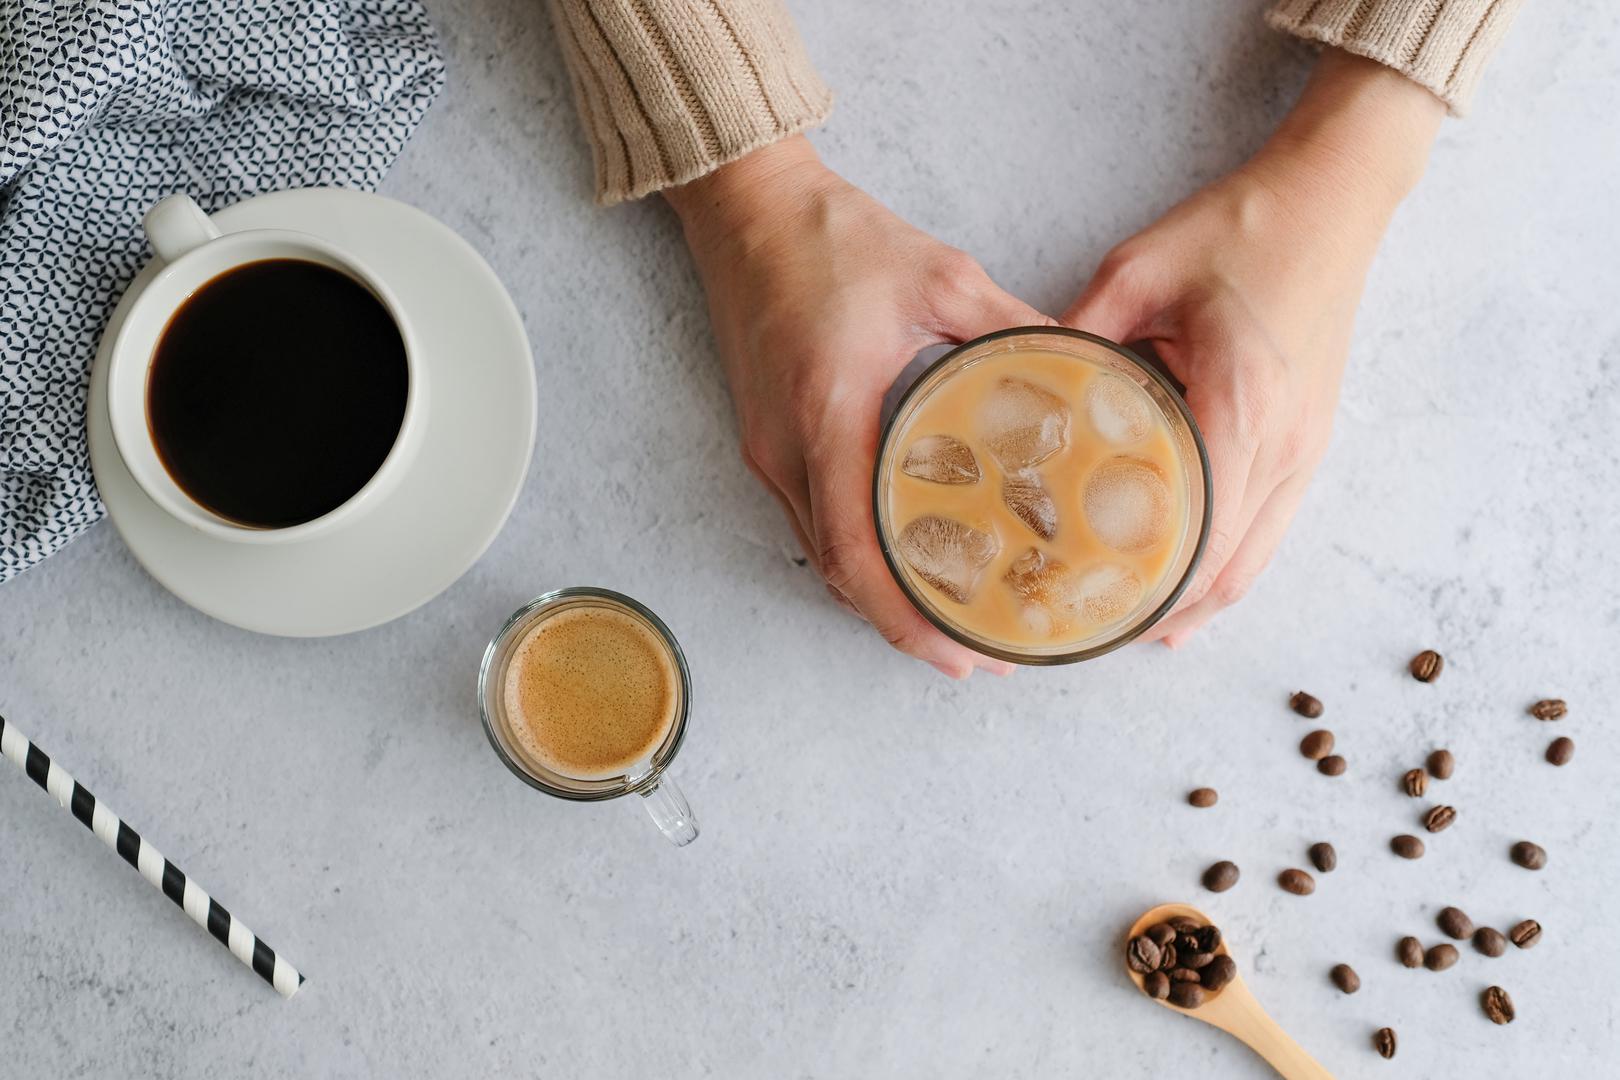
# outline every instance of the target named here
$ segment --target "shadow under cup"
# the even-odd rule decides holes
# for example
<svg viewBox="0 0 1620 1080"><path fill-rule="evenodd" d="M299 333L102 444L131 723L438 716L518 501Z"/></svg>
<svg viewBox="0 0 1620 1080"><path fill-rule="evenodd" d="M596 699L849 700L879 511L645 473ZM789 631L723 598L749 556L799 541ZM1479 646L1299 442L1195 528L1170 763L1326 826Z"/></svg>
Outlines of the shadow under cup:
<svg viewBox="0 0 1620 1080"><path fill-rule="evenodd" d="M685 658L673 634L657 615L628 596L605 589L575 587L543 594L514 613L490 642L481 665L478 690L482 723L493 749L511 771L530 786L559 798L577 801L601 801L632 793L651 796L684 740L691 698L690 678ZM599 779L579 779L556 772L528 753L512 732L505 704L506 679L512 657L530 629L546 619L574 608L611 609L629 617L651 630L667 649L678 676L677 700L671 728L647 760L624 775Z"/></svg>
<svg viewBox="0 0 1620 1080"><path fill-rule="evenodd" d="M1051 665L1076 662L1102 655L1135 639L1166 615L1192 580L1206 545L1211 517L1209 460L1202 436L1182 397L1166 376L1128 348L1092 334L1060 327L1021 327L995 332L957 346L926 369L904 393L883 431L874 473L874 518L881 550L893 577L912 604L940 631L979 653L1016 664ZM965 369L1019 352L1056 353L1092 364L1129 380L1144 391L1164 424L1181 468L1185 525L1165 572L1127 617L1082 639L1038 647L985 638L962 625L950 608L953 603L919 580L901 558L896 541L898 530L890 515L890 487L904 454L903 442L917 413L933 392Z"/></svg>

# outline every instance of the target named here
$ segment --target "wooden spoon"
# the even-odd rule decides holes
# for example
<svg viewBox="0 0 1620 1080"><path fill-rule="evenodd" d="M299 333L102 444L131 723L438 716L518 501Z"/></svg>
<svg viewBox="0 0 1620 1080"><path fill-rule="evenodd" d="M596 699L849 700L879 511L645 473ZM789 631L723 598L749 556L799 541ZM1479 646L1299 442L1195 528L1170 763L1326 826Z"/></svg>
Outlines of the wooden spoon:
<svg viewBox="0 0 1620 1080"><path fill-rule="evenodd" d="M1238 974L1220 990L1213 993L1197 1009L1184 1009L1167 1001L1155 1000L1157 1004L1205 1022L1225 1031L1250 1047L1287 1080L1332 1080L1332 1076L1301 1047L1266 1013ZM1130 929L1126 942L1144 933L1148 928L1177 916L1185 916L1206 924L1213 921L1195 908L1184 904L1162 904L1144 913ZM1127 966L1127 973L1138 989L1142 989L1144 977ZM1228 942L1224 934L1216 953L1229 955Z"/></svg>

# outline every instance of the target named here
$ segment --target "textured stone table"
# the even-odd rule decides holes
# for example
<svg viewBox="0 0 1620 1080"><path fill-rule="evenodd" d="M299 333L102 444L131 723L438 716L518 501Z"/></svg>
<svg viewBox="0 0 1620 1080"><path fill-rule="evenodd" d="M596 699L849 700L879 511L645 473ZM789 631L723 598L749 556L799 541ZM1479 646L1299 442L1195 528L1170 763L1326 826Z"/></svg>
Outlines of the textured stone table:
<svg viewBox="0 0 1620 1080"><path fill-rule="evenodd" d="M530 482L508 527L480 564L439 599L388 627L329 641L268 640L201 617L148 580L107 524L0 591L0 707L310 975L299 998L282 1002L12 771L0 774L0 1076L390 1076L951 1077L1267 1075L1243 1047L1135 996L1118 965L1117 936L1141 908L1167 898L1202 903L1227 928L1247 980L1282 1022L1340 1076L1599 1075L1616 1059L1620 905L1614 704L1620 693L1620 273L1614 190L1617 14L1604 4L1530 5L1488 74L1471 120L1447 123L1426 182L1398 215L1368 288L1332 450L1279 557L1249 598L1181 652L1138 647L1085 666L954 684L888 650L794 563L790 532L738 460L728 400L675 223L658 202L597 212L565 77L540 3L434 3L451 61L451 84L385 188L462 230L511 286L535 344L543 418ZM809 47L842 98L818 145L834 164L921 226L977 254L1004 284L1047 309L1061 309L1108 245L1243 157L1301 86L1308 56L1260 26L1258 3L798 3ZM472 700L482 644L511 608L547 587L609 583L647 600L681 635L695 670L698 708L678 770L705 828L696 846L677 852L626 807L553 803L513 780L486 747ZM1405 932L1435 940L1434 911L1452 902L1497 927L1534 916L1547 926L1540 948L1433 974L1397 967L1391 946ZM1396 778L1441 743L1455 750L1457 824L1415 865L1386 853L1417 812ZM1283 704L1302 685L1324 698L1351 771L1327 781L1295 752L1305 726ZM1337 844L1341 864L1308 899L1282 894L1272 879L1320 838ZM1225 856L1246 871L1237 889L1215 898L1196 885L1203 866ZM1475 1002L1491 981L1513 992L1520 1019L1493 1028ZM1403 664L1429 644L1448 657L1441 682L1418 685ZM1522 834L1551 852L1540 875L1510 865L1505 848ZM1538 725L1522 708L1547 693L1570 699L1569 719ZM1563 771L1540 758L1555 728L1580 746ZM1359 968L1363 990L1344 998L1326 976L1342 960ZM1395 1063L1375 1058L1369 1035L1388 1024L1402 1037ZM1221 789L1218 809L1191 811L1182 794L1201 783Z"/></svg>

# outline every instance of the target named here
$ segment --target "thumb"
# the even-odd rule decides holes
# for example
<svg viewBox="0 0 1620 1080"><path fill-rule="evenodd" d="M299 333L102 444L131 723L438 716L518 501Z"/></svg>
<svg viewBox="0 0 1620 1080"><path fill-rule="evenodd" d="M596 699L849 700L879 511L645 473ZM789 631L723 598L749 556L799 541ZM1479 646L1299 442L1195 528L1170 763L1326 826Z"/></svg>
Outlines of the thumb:
<svg viewBox="0 0 1620 1080"><path fill-rule="evenodd" d="M1060 320L1064 325L1092 333L1115 342L1127 343L1145 336L1158 304L1156 292L1138 262L1122 260L1112 254L1105 259L1084 289Z"/></svg>
<svg viewBox="0 0 1620 1080"><path fill-rule="evenodd" d="M953 291L936 299L934 306L938 322L937 329L943 337L958 342L967 341L995 331L1012 327L1056 325L1056 321L1001 288L980 269L977 276L981 279L968 288Z"/></svg>

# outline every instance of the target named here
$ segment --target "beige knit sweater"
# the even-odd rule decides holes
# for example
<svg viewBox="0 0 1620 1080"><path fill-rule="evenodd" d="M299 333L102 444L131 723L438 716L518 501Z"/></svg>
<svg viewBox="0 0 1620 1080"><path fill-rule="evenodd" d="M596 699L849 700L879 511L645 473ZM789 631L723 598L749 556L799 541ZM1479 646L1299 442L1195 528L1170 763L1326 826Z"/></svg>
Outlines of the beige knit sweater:
<svg viewBox="0 0 1620 1080"><path fill-rule="evenodd" d="M598 202L609 205L692 180L750 151L822 122L831 108L832 94L813 68L781 0L549 0L579 109L594 154ZM1484 67L1523 0L1277 0L1265 18L1271 26L1305 39L1336 46L1395 68L1439 96L1455 114L1462 114Z"/></svg>

